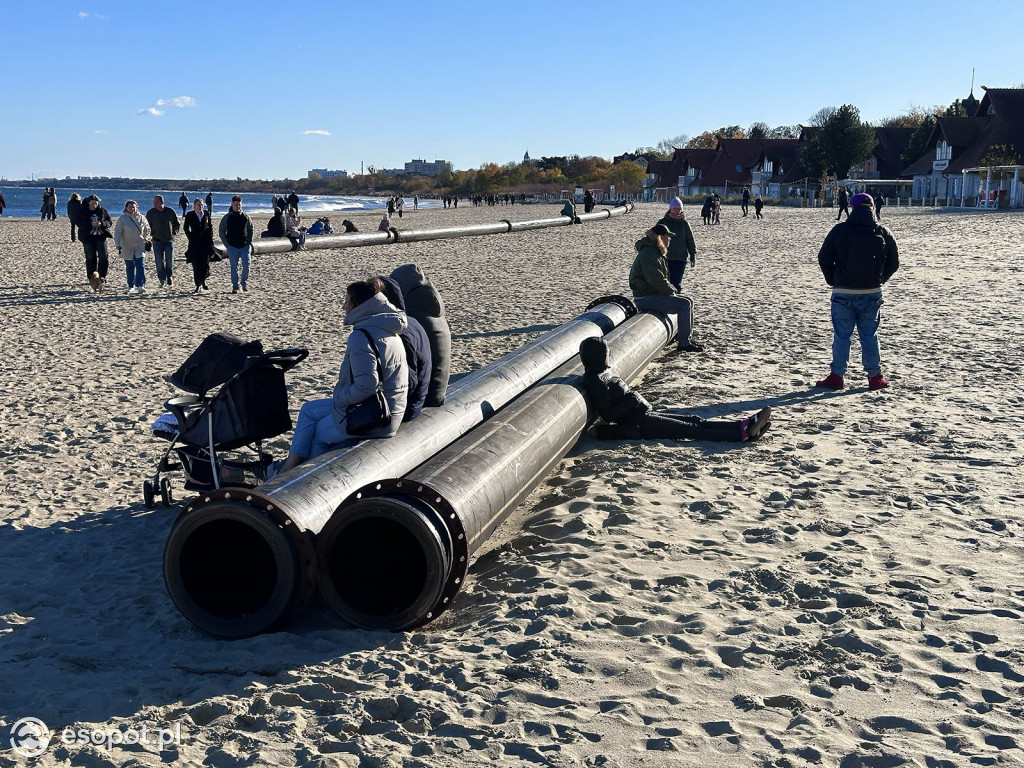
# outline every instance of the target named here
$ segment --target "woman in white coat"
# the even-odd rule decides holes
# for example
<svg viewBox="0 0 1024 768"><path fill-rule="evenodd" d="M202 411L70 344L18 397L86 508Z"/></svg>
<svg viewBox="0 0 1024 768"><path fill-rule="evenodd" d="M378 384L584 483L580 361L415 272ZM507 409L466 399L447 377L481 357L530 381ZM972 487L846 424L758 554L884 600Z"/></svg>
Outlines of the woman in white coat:
<svg viewBox="0 0 1024 768"><path fill-rule="evenodd" d="M115 245L125 262L127 282L127 293L136 294L145 292L145 278L144 263L145 245L150 239L150 227L146 218L139 211L136 200L128 200L125 205L123 214L117 220L114 232Z"/></svg>

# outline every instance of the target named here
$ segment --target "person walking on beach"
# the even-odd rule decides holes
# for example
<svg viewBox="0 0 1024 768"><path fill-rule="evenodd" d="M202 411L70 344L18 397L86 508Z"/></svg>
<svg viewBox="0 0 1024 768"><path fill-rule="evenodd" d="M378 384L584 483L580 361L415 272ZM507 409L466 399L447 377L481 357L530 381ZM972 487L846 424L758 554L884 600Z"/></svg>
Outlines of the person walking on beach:
<svg viewBox="0 0 1024 768"><path fill-rule="evenodd" d="M293 190L288 197L286 201L289 208L294 208L298 211L300 199L296 192Z"/></svg>
<svg viewBox="0 0 1024 768"><path fill-rule="evenodd" d="M877 330L880 323L880 310L883 303L882 286L899 268L898 248L892 233L872 216L873 198L865 193L857 193L851 200L853 209L847 220L834 226L826 237L818 255L818 262L827 284L832 287L831 316L834 333L830 374L815 386L836 390L843 389L853 330L857 329L862 351L862 363L868 375L868 388L874 390L889 387L889 382L882 374Z"/></svg>
<svg viewBox="0 0 1024 768"><path fill-rule="evenodd" d="M114 242L125 263L127 283L127 294L137 294L145 292L144 254L150 238L150 228L147 220L139 211L136 200L128 200L125 205L123 214L119 217L114 230Z"/></svg>
<svg viewBox="0 0 1024 768"><path fill-rule="evenodd" d="M760 195L758 194L755 199L754 203L755 213L755 219L763 219L762 211L764 203Z"/></svg>
<svg viewBox="0 0 1024 768"><path fill-rule="evenodd" d="M111 231L113 224L108 212L100 206L101 199L95 195L89 195L83 202L79 218L79 239L82 243L85 255L87 278L94 292L102 290L108 270L108 257L106 240L112 238Z"/></svg>
<svg viewBox="0 0 1024 768"><path fill-rule="evenodd" d="M186 261L192 264L195 288L195 294L208 289L206 282L210 271L209 266L211 258L214 254L212 223L210 213L204 210L202 201L198 197L194 200L192 209L185 214L183 227L188 243L185 255Z"/></svg>
<svg viewBox="0 0 1024 768"><path fill-rule="evenodd" d="M67 203L66 209L68 217L70 221L71 239L72 243L76 241L76 229L82 206L82 201L79 193L72 193Z"/></svg>
<svg viewBox="0 0 1024 768"><path fill-rule="evenodd" d="M179 198L178 204L181 210L182 214L182 218L184 218L188 210L189 206L189 200L186 194L182 192Z"/></svg>
<svg viewBox="0 0 1024 768"><path fill-rule="evenodd" d="M229 212L221 219L219 227L219 237L229 256L233 294L237 294L240 286L242 291L246 293L250 266L251 246L253 238L253 226L251 220L242 210L242 198L238 195L233 195ZM239 262L241 262L241 275L239 275Z"/></svg>
<svg viewBox="0 0 1024 768"><path fill-rule="evenodd" d="M164 205L164 199L162 195L156 195L153 199L153 207L147 211L146 218L149 223L152 234L153 246L157 275L161 287L171 287L173 275L173 239L178 233L180 226L178 218L174 210Z"/></svg>
<svg viewBox="0 0 1024 768"><path fill-rule="evenodd" d="M840 220L845 211L848 220L850 214L849 207L850 201L848 192L845 186L841 186L838 193L837 202L839 209L836 221Z"/></svg>
<svg viewBox="0 0 1024 768"><path fill-rule="evenodd" d="M750 192L748 188L744 187L742 194L741 207L742 213L742 217L747 217L748 213L750 198Z"/></svg>
<svg viewBox="0 0 1024 768"><path fill-rule="evenodd" d="M713 199L713 223L716 225L720 225L721 200L720 196L715 192Z"/></svg>
<svg viewBox="0 0 1024 768"><path fill-rule="evenodd" d="M672 233L666 256L669 274L669 280L674 287L677 293L681 293L681 283L685 270L687 258L689 259L691 267L695 267L695 241L690 227L682 210L682 200L678 197L674 197L670 204L669 210L658 223L663 225Z"/></svg>
<svg viewBox="0 0 1024 768"><path fill-rule="evenodd" d="M714 196L709 193L704 200L701 211L702 221L704 225L710 225L714 203Z"/></svg>
<svg viewBox="0 0 1024 768"><path fill-rule="evenodd" d="M1 192L0 194L0 216L2 216L3 210L6 206L6 202Z"/></svg>
<svg viewBox="0 0 1024 768"><path fill-rule="evenodd" d="M597 439L636 439L703 440L725 442L746 442L758 439L770 426L772 412L770 407L763 408L753 416L733 421L718 420L713 421L656 410L638 393L632 390L624 380L614 374L609 363L609 351L605 339L598 337L588 337L581 342L579 352L585 372L581 379L588 399L597 413L606 423L595 427Z"/></svg>
<svg viewBox="0 0 1024 768"><path fill-rule="evenodd" d="M884 197L880 194L874 198L874 205L876 218L879 219L881 218L881 207L885 204Z"/></svg>
<svg viewBox="0 0 1024 768"><path fill-rule="evenodd" d="M675 295L675 290L670 281L666 257L671 232L666 225L659 223L645 233L643 237L634 244L637 253L629 274L629 285L634 295L636 307L642 311L676 314L678 322L678 352L702 352L705 348L691 338L693 319L693 301L685 295Z"/></svg>
<svg viewBox="0 0 1024 768"><path fill-rule="evenodd" d="M206 209L212 218L213 210L213 201L212 192L208 192L205 198Z"/></svg>

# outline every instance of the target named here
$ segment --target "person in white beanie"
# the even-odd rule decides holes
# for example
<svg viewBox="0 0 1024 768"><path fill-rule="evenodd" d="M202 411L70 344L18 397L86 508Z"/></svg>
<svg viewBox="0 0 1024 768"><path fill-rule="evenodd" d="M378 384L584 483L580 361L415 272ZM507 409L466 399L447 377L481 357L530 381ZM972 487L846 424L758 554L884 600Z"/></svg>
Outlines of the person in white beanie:
<svg viewBox="0 0 1024 768"><path fill-rule="evenodd" d="M668 247L666 258L668 266L670 282L678 294L682 291L681 283L685 270L687 258L689 259L691 267L695 267L695 243L691 228L686 220L682 208L682 201L678 196L671 200L669 209L665 215L658 223L665 225L672 234Z"/></svg>

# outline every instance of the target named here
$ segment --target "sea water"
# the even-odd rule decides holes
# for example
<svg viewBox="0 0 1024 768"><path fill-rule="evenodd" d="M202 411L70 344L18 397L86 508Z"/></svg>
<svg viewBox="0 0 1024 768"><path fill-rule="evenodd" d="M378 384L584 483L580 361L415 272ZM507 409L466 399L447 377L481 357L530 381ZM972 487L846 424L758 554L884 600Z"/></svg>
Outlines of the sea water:
<svg viewBox="0 0 1024 768"><path fill-rule="evenodd" d="M144 214L151 207L154 195L163 194L166 205L180 213L178 200L183 190L119 190L97 188L55 187L57 201L56 208L57 216L66 218L66 204L72 193L77 192L82 199L94 193L101 199L101 205L115 218L123 211L126 201L135 200ZM386 208L387 198L362 196L300 195L299 214L305 218L329 211L373 211ZM0 186L6 205L3 216L40 218L44 187L8 187ZM250 214L272 215L272 194L263 192L253 193L213 192L213 216L220 216L228 211L233 194L239 194L243 201L243 211ZM198 197L204 201L208 190L184 190L190 201ZM438 207L438 201L420 199L419 207ZM412 210L412 196L406 199L406 210Z"/></svg>

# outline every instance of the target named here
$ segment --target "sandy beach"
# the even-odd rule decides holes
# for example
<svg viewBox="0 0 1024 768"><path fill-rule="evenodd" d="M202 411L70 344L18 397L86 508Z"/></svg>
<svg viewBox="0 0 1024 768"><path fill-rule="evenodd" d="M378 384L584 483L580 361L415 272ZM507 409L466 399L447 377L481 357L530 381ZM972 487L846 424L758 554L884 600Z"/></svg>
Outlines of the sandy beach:
<svg viewBox="0 0 1024 768"><path fill-rule="evenodd" d="M82 247L69 241L67 223L0 218L0 338L5 356L0 381L0 766L306 766L378 768L453 766L720 766L877 768L1024 765L1024 524L1024 375L1022 268L1023 214L884 208L883 219L899 242L902 267L886 288L880 337L889 390L868 392L855 341L846 391L813 390L830 359L829 293L815 259L834 212L768 207L761 222L726 207L719 227L700 226L699 206L686 208L699 253L683 284L695 303L695 333L708 351L656 360L636 385L655 406L712 417L774 408L773 428L757 443L601 442L588 433L493 538L449 612L421 630L395 634L353 630L317 599L302 616L270 634L228 642L197 631L171 604L161 574L163 542L179 508L144 508L141 487L166 445L148 432L174 390L165 380L209 332L224 331L274 347L307 346L311 356L288 376L292 417L304 401L331 392L348 335L340 316L345 284L408 263L419 264L444 296L453 335L452 373L468 373L576 315L600 294L625 293L634 241L664 213L664 205L641 204L629 215L579 226L477 238L256 256L248 294L231 296L227 262L213 264L209 294L196 295L179 235L174 288L160 291L147 254L148 295L126 296L121 258L112 257L107 291L95 296L86 283ZM556 205L472 208L409 211L394 225L422 228L555 216ZM9 749L11 725L28 716L43 720L55 737L42 757L27 759ZM138 733L143 727L176 735L167 744L77 744L75 733ZM365 230L374 230L380 215L337 213ZM286 434L270 444L277 457L287 453Z"/></svg>

